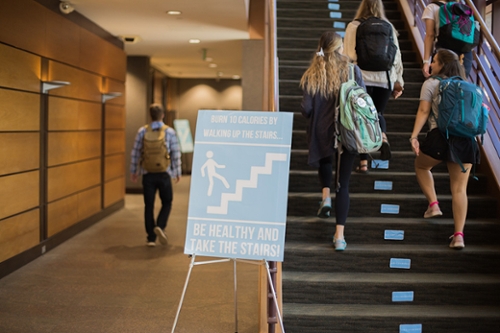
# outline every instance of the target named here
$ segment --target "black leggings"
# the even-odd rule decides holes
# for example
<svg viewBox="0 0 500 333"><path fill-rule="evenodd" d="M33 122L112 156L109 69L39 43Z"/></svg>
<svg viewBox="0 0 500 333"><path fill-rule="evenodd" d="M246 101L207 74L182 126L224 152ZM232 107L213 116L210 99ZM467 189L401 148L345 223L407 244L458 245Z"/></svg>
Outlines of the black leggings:
<svg viewBox="0 0 500 333"><path fill-rule="evenodd" d="M385 119L383 115L387 104L392 92L390 89L386 88L371 86L366 86L366 91L371 97L377 110L379 118L380 126L383 133L386 133L387 129ZM360 160L368 160L368 154L360 154Z"/></svg>
<svg viewBox="0 0 500 333"><path fill-rule="evenodd" d="M340 225L345 225L350 205L349 190L349 182L356 154L352 154L344 150L340 162L340 175L339 180L340 184L340 188L335 197L335 207L336 223ZM320 182L322 189L326 187L331 188L333 177L333 156L325 157L319 161L320 165L318 171ZM337 183L332 187L336 188Z"/></svg>

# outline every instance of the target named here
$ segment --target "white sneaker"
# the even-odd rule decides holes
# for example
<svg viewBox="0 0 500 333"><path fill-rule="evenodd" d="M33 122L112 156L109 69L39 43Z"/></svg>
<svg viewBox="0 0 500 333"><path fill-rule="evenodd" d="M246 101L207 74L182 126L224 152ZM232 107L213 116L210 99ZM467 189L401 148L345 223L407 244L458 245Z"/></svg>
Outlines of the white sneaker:
<svg viewBox="0 0 500 333"><path fill-rule="evenodd" d="M166 245L168 241L167 237L164 232L160 227L155 227L154 230L155 234L158 236L159 240L162 245Z"/></svg>
<svg viewBox="0 0 500 333"><path fill-rule="evenodd" d="M154 242L147 242L147 246L150 247L155 247L156 245L156 243Z"/></svg>
<svg viewBox="0 0 500 333"><path fill-rule="evenodd" d="M459 232L458 232L451 236L450 237L451 241L449 247L455 249L463 249L465 246L464 242L464 238L463 233Z"/></svg>

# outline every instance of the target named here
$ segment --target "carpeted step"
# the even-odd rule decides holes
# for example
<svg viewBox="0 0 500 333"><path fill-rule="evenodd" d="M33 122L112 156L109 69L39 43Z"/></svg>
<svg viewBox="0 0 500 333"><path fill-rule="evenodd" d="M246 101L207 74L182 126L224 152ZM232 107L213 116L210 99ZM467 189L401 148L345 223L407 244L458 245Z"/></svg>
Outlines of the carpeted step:
<svg viewBox="0 0 500 333"><path fill-rule="evenodd" d="M309 242L287 242L285 246L286 250L283 266L284 271L331 273L387 273L403 275L417 273L448 274L500 274L500 266L493 263L500 261L500 245L480 246L468 245L462 250L449 249L447 240L440 245L420 244L416 245L406 244L402 245L396 244L360 244L351 242L346 233L347 249L342 252L335 251L332 242L313 243ZM396 261L400 259L405 260L405 262ZM410 267L408 268L394 268L392 267ZM405 266L407 262L410 266Z"/></svg>
<svg viewBox="0 0 500 333"><path fill-rule="evenodd" d="M484 306L500 303L500 293L492 293L493 290L500 290L500 275L460 274L455 275L445 274L422 274L418 273L404 274L378 273L361 273L357 274L341 273L289 272L284 272L283 277L283 299L285 303L308 304L336 304L351 305L355 304L374 305L411 305L415 306L428 305L440 306L462 304L470 306Z"/></svg>
<svg viewBox="0 0 500 333"><path fill-rule="evenodd" d="M424 219L422 210L420 217L416 218L384 217L348 217L345 232L346 238L350 244L359 244L384 245L391 244L404 245L408 244L425 246L434 245L446 246L449 242L449 236L453 233L454 227L453 219L444 217ZM286 242L310 242L315 244L330 243L335 232L335 217L325 219L314 216L288 216L287 221ZM498 235L500 231L500 226L494 218L492 219L480 219L468 220L466 225L465 236L466 245L482 246L487 245L498 245Z"/></svg>
<svg viewBox="0 0 500 333"><path fill-rule="evenodd" d="M477 332L486 333L497 333L500 326L500 306L471 306L459 304L452 306L447 306L379 305L345 305L305 304L285 303L283 311L285 313L284 322L286 333L302 333L306 332L323 333L343 333L406 332L400 328L408 328L407 332L444 333L442 332L465 333Z"/></svg>
<svg viewBox="0 0 500 333"><path fill-rule="evenodd" d="M428 203L423 194L405 194L379 193L375 194L371 193L350 193L350 204L349 217L363 217L367 216L376 217L391 217L414 218L422 216L423 212L427 209ZM316 214L321 198L321 192L315 193L303 192L289 193L288 200L287 216L312 216ZM468 206L467 219L486 218L495 218L497 213L496 205L498 200L489 196L485 193L481 195L468 195ZM452 217L451 195L442 194L438 194L438 198L441 210L445 216Z"/></svg>
<svg viewBox="0 0 500 333"><path fill-rule="evenodd" d="M380 193L403 194L418 194L422 192L419 186L414 172L393 172L390 170L371 170L366 174L361 174L354 171L351 176L350 187L350 193L369 193L376 194ZM289 178L289 192L297 192L314 193L321 191L317 170L305 171L291 170ZM449 176L444 166L439 172L433 172L436 191L439 195L444 194L451 194ZM470 195L484 194L487 183L487 177L476 172L477 181L470 176L467 192ZM332 185L332 189L335 188L335 171L334 173Z"/></svg>
<svg viewBox="0 0 500 333"><path fill-rule="evenodd" d="M415 156L413 152L408 149L407 151L393 151L391 161L379 161L380 153L376 152L370 154L369 164L370 172L376 173L392 172L414 172L414 162ZM292 150L290 166L291 170L316 170L308 165L308 150ZM447 168L445 163L441 163L433 168L433 172L446 172Z"/></svg>

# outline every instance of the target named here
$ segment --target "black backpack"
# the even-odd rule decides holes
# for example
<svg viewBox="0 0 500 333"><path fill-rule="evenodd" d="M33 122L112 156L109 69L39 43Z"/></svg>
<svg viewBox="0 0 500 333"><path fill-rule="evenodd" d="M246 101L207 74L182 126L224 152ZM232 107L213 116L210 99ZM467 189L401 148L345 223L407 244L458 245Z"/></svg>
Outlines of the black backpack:
<svg viewBox="0 0 500 333"><path fill-rule="evenodd" d="M389 71L392 67L396 56L397 48L393 40L393 28L390 23L382 19L375 17L371 17L366 19L358 19L360 23L357 29L356 36L356 44L357 64L362 70L371 71Z"/></svg>
<svg viewBox="0 0 500 333"><path fill-rule="evenodd" d="M480 33L476 26L472 9L467 5L457 2L449 2L445 4L438 1L431 3L438 5L440 8L438 13L439 27L439 33L437 38L436 47L449 49L459 54L469 52L479 44L479 37Z"/></svg>

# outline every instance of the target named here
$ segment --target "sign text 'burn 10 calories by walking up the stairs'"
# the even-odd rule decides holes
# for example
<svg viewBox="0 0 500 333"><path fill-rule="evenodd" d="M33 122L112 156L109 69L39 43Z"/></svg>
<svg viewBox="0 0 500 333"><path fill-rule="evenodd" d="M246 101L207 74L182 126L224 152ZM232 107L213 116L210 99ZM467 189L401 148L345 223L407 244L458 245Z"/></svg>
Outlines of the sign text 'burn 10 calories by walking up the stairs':
<svg viewBox="0 0 500 333"><path fill-rule="evenodd" d="M293 114L289 113L246 111L222 111L200 110L198 114L192 170L185 249L184 253L206 256L258 260L283 261L288 195L288 182Z"/></svg>

